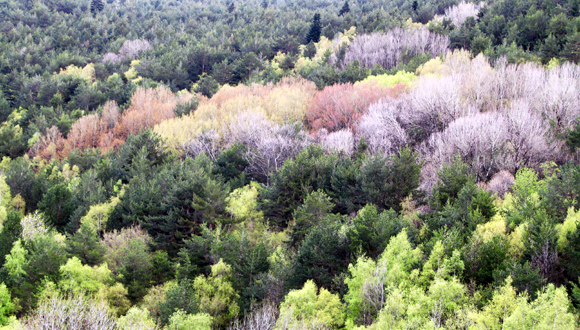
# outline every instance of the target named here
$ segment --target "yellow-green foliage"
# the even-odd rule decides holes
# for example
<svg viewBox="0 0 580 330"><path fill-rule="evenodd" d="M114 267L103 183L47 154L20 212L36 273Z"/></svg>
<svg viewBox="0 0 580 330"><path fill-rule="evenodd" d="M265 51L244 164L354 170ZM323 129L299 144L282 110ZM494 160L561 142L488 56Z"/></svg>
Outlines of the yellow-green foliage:
<svg viewBox="0 0 580 330"><path fill-rule="evenodd" d="M114 196L109 203L105 203L92 205L89 210L85 216L81 218L81 224L87 226L95 231L104 230L109 217L112 213L118 203L120 199L119 196Z"/></svg>
<svg viewBox="0 0 580 330"><path fill-rule="evenodd" d="M558 249L564 249L568 245L568 241L567 237L569 234L573 234L577 231L577 226L580 220L580 212L575 212L573 207L570 207L568 210L567 216L563 223L556 226L559 232L558 243Z"/></svg>
<svg viewBox="0 0 580 330"><path fill-rule="evenodd" d="M225 85L209 100L202 102L193 114L165 121L155 126L154 131L164 138L167 146L171 149L179 153L183 152L184 145L204 131L214 130L219 133L221 138L227 136L230 125L245 125L249 123L235 123L236 118L245 113L259 114L273 123L280 124L290 122L301 122L306 114L308 104L316 90L314 83L301 79L285 78L277 84L257 85L247 86L241 85L234 87Z"/></svg>
<svg viewBox="0 0 580 330"><path fill-rule="evenodd" d="M75 257L69 258L66 264L60 267L61 279L59 282L59 287L63 292L76 294L89 293L96 293L108 284L112 282L111 272L106 263L99 266L91 267L87 265L82 265L80 260Z"/></svg>
<svg viewBox="0 0 580 330"><path fill-rule="evenodd" d="M332 40L331 40L324 36L321 36L320 41L314 44L316 48L316 54L312 59L301 56L298 58L295 64L295 71L297 72L305 68L312 68L319 65L326 55L328 53L335 53L343 45L349 45L356 35L356 27L352 26L351 28L341 33L337 33ZM307 47L304 45L300 45L300 50L302 54Z"/></svg>
<svg viewBox="0 0 580 330"><path fill-rule="evenodd" d="M516 227L508 237L510 245L509 254L515 258L518 258L522 256L526 249L526 245L527 229L527 223L523 223Z"/></svg>
<svg viewBox="0 0 580 330"><path fill-rule="evenodd" d="M525 293L517 296L515 289L511 286L512 281L511 277L508 277L504 286L495 291L491 302L486 305L480 313L475 312L469 315L474 324L470 329L544 329L576 329L575 324L575 317L570 311L570 305L565 287L556 288L553 284L549 284L543 291L539 292L537 300L529 301L528 297Z"/></svg>
<svg viewBox="0 0 580 330"><path fill-rule="evenodd" d="M140 60L134 60L131 62L131 66L129 70L124 73L125 77L129 80L130 80L134 83L135 83L139 82L142 78L143 77L139 77L136 68L140 63Z"/></svg>
<svg viewBox="0 0 580 330"><path fill-rule="evenodd" d="M322 287L317 295L318 289L315 283L311 279L305 283L303 288L299 290L293 290L288 293L280 307L280 315L275 328L281 330L291 328L300 328L308 325L308 328L317 328L336 329L344 326L344 313L342 304L338 295L332 294Z"/></svg>
<svg viewBox="0 0 580 330"><path fill-rule="evenodd" d="M192 329L201 330L210 330L212 325L213 319L209 314L205 313L191 314L186 314L183 310L178 310L170 317L169 321L168 330L188 330Z"/></svg>
<svg viewBox="0 0 580 330"><path fill-rule="evenodd" d="M194 280L194 287L199 305L199 310L212 316L216 327L225 326L234 318L238 315L239 309L237 302L239 295L234 289L230 280L232 273L232 267L221 260L211 267L211 273L209 277L199 276Z"/></svg>
<svg viewBox="0 0 580 330"><path fill-rule="evenodd" d="M70 65L63 70L62 68L60 72L59 71L59 75L66 76L70 76L82 79L90 83L92 83L95 79L95 71L93 63L89 63L83 68L77 67L74 65Z"/></svg>
<svg viewBox="0 0 580 330"><path fill-rule="evenodd" d="M6 184L5 179L3 175L0 175L0 228L1 230L3 224L6 220L7 214L7 212L11 203L11 198L10 189L8 185Z"/></svg>
<svg viewBox="0 0 580 330"><path fill-rule="evenodd" d="M374 83L383 88L389 88L393 87L398 84L402 84L411 85L416 78L416 75L413 73L402 71L400 71L393 75L386 74L374 76L370 76L363 80L359 82L355 83L355 85L359 84L370 83Z"/></svg>
<svg viewBox="0 0 580 330"><path fill-rule="evenodd" d="M486 243L492 240L494 236L501 235L506 235L506 223L504 218L500 215L496 215L488 222L484 224L477 225L477 229L474 233L474 239L475 239L481 242Z"/></svg>
<svg viewBox="0 0 580 330"><path fill-rule="evenodd" d="M136 329L145 330L153 330L157 328L155 322L151 319L149 311L146 309L142 309L138 307L133 307L128 310L126 315L120 317L117 323L120 330L132 330Z"/></svg>

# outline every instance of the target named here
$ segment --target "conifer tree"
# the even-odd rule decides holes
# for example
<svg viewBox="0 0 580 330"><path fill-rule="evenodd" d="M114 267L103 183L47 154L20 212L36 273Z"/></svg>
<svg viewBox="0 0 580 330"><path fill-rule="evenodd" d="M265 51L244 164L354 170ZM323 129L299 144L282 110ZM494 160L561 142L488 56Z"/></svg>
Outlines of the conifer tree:
<svg viewBox="0 0 580 330"><path fill-rule="evenodd" d="M350 12L350 8L349 5L348 0L346 0L342 8L340 10L338 15L341 16L345 15L345 14Z"/></svg>
<svg viewBox="0 0 580 330"><path fill-rule="evenodd" d="M317 42L320 40L321 32L320 14L316 13L313 18L313 20L309 31L306 37L306 44L307 44L312 41L313 42Z"/></svg>
<svg viewBox="0 0 580 330"><path fill-rule="evenodd" d="M91 1L90 10L93 15L96 15L97 13L102 11L104 7L103 1L101 0L93 0Z"/></svg>

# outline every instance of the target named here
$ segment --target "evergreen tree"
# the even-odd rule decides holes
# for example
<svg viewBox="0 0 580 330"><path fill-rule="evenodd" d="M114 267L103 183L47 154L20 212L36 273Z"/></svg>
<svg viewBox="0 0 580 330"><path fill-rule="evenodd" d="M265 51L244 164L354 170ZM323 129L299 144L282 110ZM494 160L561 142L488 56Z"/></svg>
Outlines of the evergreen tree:
<svg viewBox="0 0 580 330"><path fill-rule="evenodd" d="M303 56L311 59L315 57L317 51L316 48L315 44L313 42L309 42L306 46L306 47L303 53Z"/></svg>
<svg viewBox="0 0 580 330"><path fill-rule="evenodd" d="M90 10L93 15L96 15L97 13L102 11L104 7L103 1L101 0L93 0L91 1Z"/></svg>
<svg viewBox="0 0 580 330"><path fill-rule="evenodd" d="M350 12L350 9L348 1L345 1L344 5L343 6L340 10L339 12L339 16L341 16L345 15L345 14Z"/></svg>
<svg viewBox="0 0 580 330"><path fill-rule="evenodd" d="M320 14L316 13L313 18L313 20L309 31L306 37L306 42L307 44L312 41L313 42L318 42L320 39L321 33L321 29Z"/></svg>
<svg viewBox="0 0 580 330"><path fill-rule="evenodd" d="M229 2L227 6L227 9L229 13L231 13L235 10L235 6L233 2Z"/></svg>

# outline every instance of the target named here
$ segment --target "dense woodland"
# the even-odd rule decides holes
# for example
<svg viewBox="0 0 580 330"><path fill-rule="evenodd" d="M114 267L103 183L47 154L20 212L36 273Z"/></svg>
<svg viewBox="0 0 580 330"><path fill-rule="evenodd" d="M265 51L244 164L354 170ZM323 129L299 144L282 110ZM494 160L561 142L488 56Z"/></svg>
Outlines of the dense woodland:
<svg viewBox="0 0 580 330"><path fill-rule="evenodd" d="M580 324L580 81L580 5L577 0L490 0L477 3L449 0L308 0L0 0L0 329L335 330L432 329L578 329Z"/></svg>

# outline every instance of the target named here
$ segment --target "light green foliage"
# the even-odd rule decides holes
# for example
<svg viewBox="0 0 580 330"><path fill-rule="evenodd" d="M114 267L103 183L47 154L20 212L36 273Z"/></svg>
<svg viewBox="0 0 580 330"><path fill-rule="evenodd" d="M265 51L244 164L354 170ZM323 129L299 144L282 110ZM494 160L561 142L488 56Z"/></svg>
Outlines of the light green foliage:
<svg viewBox="0 0 580 330"><path fill-rule="evenodd" d="M348 288L348 292L344 297L345 302L347 303L348 309L347 314L348 320L353 322L361 317L362 317L366 307L363 298L365 284L372 279L376 281L375 275L377 268L376 263L371 259L362 257L357 260L355 265L350 264L348 269L350 274L351 275L344 280Z"/></svg>
<svg viewBox="0 0 580 330"><path fill-rule="evenodd" d="M0 229L6 220L7 216L7 212L10 205L11 199L10 189L8 185L7 185L5 181L5 177L2 175L0 175Z"/></svg>
<svg viewBox="0 0 580 330"><path fill-rule="evenodd" d="M60 267L61 279L59 283L60 289L64 292L68 292L73 294L90 293L96 293L108 284L112 282L111 272L106 263L99 266L91 267L87 265L82 265L80 260L75 257L69 258L66 264Z"/></svg>
<svg viewBox="0 0 580 330"><path fill-rule="evenodd" d="M516 292L512 285L512 279L509 275L505 282L505 285L495 291L493 294L492 300L486 305L480 313L476 313L472 315L472 318L475 323L474 329L502 329L503 320L506 320L513 312L516 306Z"/></svg>
<svg viewBox="0 0 580 330"><path fill-rule="evenodd" d="M196 278L193 285L196 292L196 296L199 302L199 310L212 316L216 326L224 326L238 314L239 310L237 302L239 295L234 289L230 280L232 273L232 267L221 260L218 263L212 266L210 277L200 276Z"/></svg>
<svg viewBox="0 0 580 330"><path fill-rule="evenodd" d="M293 290L288 293L280 307L280 315L275 328L280 330L295 327L299 328L303 326L310 328L323 328L336 329L344 326L344 309L338 296L331 293L322 287L317 295L318 288L312 280L308 280L305 284L303 288L299 290Z"/></svg>
<svg viewBox="0 0 580 330"><path fill-rule="evenodd" d="M446 279L448 280L453 276L459 275L464 268L464 265L459 251L455 250L451 258L446 258L444 247L441 241L437 241L431 252L429 259L423 266L423 270L420 276L420 284L427 287L432 280L436 278Z"/></svg>
<svg viewBox="0 0 580 330"><path fill-rule="evenodd" d="M578 224L580 221L580 212L575 212L573 207L570 207L568 210L567 216L562 224L556 226L559 230L558 243L558 249L564 249L568 244L568 235L572 235L576 232Z"/></svg>
<svg viewBox="0 0 580 330"><path fill-rule="evenodd" d="M516 182L513 188L514 196L517 201L521 202L525 201L529 197L538 193L539 189L541 189L545 184L544 180L539 180L538 175L533 169L525 168L521 168L516 174Z"/></svg>
<svg viewBox="0 0 580 330"><path fill-rule="evenodd" d="M137 307L133 307L128 310L126 315L120 317L117 323L120 330L133 330L137 329L148 330L155 330L156 326L155 322L150 318L150 314L148 310Z"/></svg>
<svg viewBox="0 0 580 330"><path fill-rule="evenodd" d="M420 249L413 249L407 237L406 231L403 231L396 236L392 238L376 264L373 260L362 257L358 259L355 265L349 265L350 276L345 279L345 283L349 289L344 299L348 304L348 323L353 324L359 322L365 318L375 317L383 305L386 291L398 289L404 290L415 284L411 282L411 270L418 262L422 255Z"/></svg>
<svg viewBox="0 0 580 330"><path fill-rule="evenodd" d="M536 329L540 330L557 329L576 329L575 322L576 318L570 311L570 305L566 291L564 287L556 288L553 284L549 284L538 296L536 300L529 302L524 295L518 297L515 309L510 317L505 320L505 330L528 329Z"/></svg>
<svg viewBox="0 0 580 330"><path fill-rule="evenodd" d="M358 83L357 84L371 83L375 83L379 86L383 88L390 88L395 86L399 84L411 85L416 78L415 74L411 72L400 71L393 75L386 74L374 76L370 76Z"/></svg>
<svg viewBox="0 0 580 330"><path fill-rule="evenodd" d="M251 184L234 190L230 194L226 200L227 204L226 211L230 213L237 221L258 220L263 220L263 212L258 209L258 198L260 187L258 183L252 182Z"/></svg>
<svg viewBox="0 0 580 330"><path fill-rule="evenodd" d="M15 306L12 301L10 293L8 289L3 282L0 286L0 325L5 326L9 323L9 317L15 310Z"/></svg>
<svg viewBox="0 0 580 330"><path fill-rule="evenodd" d="M28 252L22 245L21 240L17 240L14 244L11 250L9 255L6 256L6 260L4 266L7 270L9 275L14 279L20 278L26 275L25 268L28 262L27 258Z"/></svg>
<svg viewBox="0 0 580 330"><path fill-rule="evenodd" d="M413 249L408 239L407 232L404 230L393 238L390 241L387 247L379 259L378 264L384 264L388 272L386 279L386 283L391 284L406 285L410 275L410 271L419 261L422 255L420 248Z"/></svg>
<svg viewBox="0 0 580 330"><path fill-rule="evenodd" d="M100 204L92 205L89 210L85 216L81 218L81 224L86 225L93 229L97 231L104 230L106 227L107 221L109 217L113 211L120 200L118 196L112 198L110 202Z"/></svg>
<svg viewBox="0 0 580 330"><path fill-rule="evenodd" d="M209 314L205 313L191 314L187 314L181 310L178 310L171 316L169 321L168 330L187 330L191 329L202 330L210 330L213 319Z"/></svg>

